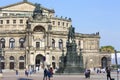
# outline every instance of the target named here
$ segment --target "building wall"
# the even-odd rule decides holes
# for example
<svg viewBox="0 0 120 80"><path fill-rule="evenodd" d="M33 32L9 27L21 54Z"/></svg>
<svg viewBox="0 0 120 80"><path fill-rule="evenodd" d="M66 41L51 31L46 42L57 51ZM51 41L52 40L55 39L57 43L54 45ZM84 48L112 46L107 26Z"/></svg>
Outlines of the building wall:
<svg viewBox="0 0 120 80"><path fill-rule="evenodd" d="M54 16L54 11L50 9L44 8L43 7L43 12L44 18L41 20L34 20L32 17L33 11L35 7L32 3L28 2L22 2L20 3L14 4L9 6L3 7L2 8L0 11L1 18L0 19L0 39L4 38L5 40L5 48L2 48L4 57L5 59L4 61L5 65L5 69L10 69L10 62L14 62L14 66L15 65L13 69L19 69L19 64L20 62L24 62L24 68L30 66L28 65L32 65L36 66L36 57L42 55L42 57L46 57L46 61L40 65L47 64L45 65L49 64L52 65L52 61L53 62L57 63L55 65L57 68L59 65L59 59L62 53L62 52L64 48L64 54L66 54L66 45L68 30L72 23L71 19L69 18L58 17ZM100 59L98 59L100 55L99 54L99 41L100 37L98 33L92 34L86 34L76 33L76 39L78 55L80 53L80 49L82 49L82 51L84 62L84 67L90 68L92 67L96 67L100 65ZM10 41L9 41L12 37L15 41L14 49L9 47ZM22 38L25 40L23 48L20 48L20 38ZM59 49L59 44L60 38L63 42L63 48L61 49ZM43 28L44 30L43 32L39 31L34 31L34 30L36 27L40 27L37 29ZM55 41L55 48L52 48L52 39L56 40ZM38 48L36 48L36 42L40 42L40 47ZM24 60L19 60L20 55L24 57ZM10 56L12 56L15 58L12 60L10 60ZM50 25L53 28L50 30L48 29ZM27 29L27 25L31 27L31 29ZM29 24L25 23L30 19ZM46 22L49 21L51 22ZM90 65L93 64L92 66Z"/></svg>

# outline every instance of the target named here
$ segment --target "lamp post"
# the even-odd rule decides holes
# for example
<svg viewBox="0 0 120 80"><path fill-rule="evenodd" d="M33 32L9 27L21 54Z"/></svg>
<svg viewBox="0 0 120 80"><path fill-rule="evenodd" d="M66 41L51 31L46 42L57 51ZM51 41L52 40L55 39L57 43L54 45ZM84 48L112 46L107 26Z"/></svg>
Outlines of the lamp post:
<svg viewBox="0 0 120 80"><path fill-rule="evenodd" d="M2 67L1 63L2 55L2 48L0 48L0 80L1 80L2 76L3 76L2 73Z"/></svg>
<svg viewBox="0 0 120 80"><path fill-rule="evenodd" d="M82 49L80 47L80 55L79 53L80 59L80 65L82 68L83 64L83 60Z"/></svg>
<svg viewBox="0 0 120 80"><path fill-rule="evenodd" d="M60 66L62 69L62 73L63 71L64 66L65 68L65 62L66 64L65 60L64 49L62 49L62 55L60 59L61 60L60 64L61 62Z"/></svg>
<svg viewBox="0 0 120 80"><path fill-rule="evenodd" d="M2 67L1 63L2 53L2 48L0 48L0 75L2 72Z"/></svg>
<svg viewBox="0 0 120 80"><path fill-rule="evenodd" d="M117 55L117 51L115 49L115 59L117 70L117 80L119 80L118 71L118 66Z"/></svg>

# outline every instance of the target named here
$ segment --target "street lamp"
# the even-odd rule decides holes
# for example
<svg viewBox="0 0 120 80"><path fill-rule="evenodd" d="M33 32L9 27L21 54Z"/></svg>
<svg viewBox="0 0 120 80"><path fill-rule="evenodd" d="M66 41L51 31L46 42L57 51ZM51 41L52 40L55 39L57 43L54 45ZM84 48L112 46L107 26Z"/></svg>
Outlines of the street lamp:
<svg viewBox="0 0 120 80"><path fill-rule="evenodd" d="M0 73L2 73L2 67L1 63L2 53L2 48L0 48Z"/></svg>
<svg viewBox="0 0 120 80"><path fill-rule="evenodd" d="M83 60L82 49L80 47L80 55L79 53L80 59L80 65L82 68L83 64Z"/></svg>
<svg viewBox="0 0 120 80"><path fill-rule="evenodd" d="M117 51L115 49L115 59L117 70L117 80L119 80L118 71L118 66L117 55Z"/></svg>

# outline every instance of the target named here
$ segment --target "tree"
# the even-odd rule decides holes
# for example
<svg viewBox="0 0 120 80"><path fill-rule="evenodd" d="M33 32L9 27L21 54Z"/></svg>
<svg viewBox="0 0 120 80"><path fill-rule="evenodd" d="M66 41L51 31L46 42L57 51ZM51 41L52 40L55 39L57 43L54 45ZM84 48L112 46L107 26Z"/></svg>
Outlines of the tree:
<svg viewBox="0 0 120 80"><path fill-rule="evenodd" d="M107 46L101 46L100 50L101 52L105 52L114 53L114 47L109 45Z"/></svg>

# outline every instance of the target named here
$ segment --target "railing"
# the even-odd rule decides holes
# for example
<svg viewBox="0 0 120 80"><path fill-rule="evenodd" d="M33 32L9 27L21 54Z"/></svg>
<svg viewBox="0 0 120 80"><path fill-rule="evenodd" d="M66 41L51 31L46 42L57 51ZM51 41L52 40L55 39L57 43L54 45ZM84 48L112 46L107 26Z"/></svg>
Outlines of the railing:
<svg viewBox="0 0 120 80"><path fill-rule="evenodd" d="M5 47L4 49L3 47L4 51L11 50L25 50L25 48L16 47L14 48Z"/></svg>

